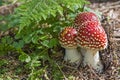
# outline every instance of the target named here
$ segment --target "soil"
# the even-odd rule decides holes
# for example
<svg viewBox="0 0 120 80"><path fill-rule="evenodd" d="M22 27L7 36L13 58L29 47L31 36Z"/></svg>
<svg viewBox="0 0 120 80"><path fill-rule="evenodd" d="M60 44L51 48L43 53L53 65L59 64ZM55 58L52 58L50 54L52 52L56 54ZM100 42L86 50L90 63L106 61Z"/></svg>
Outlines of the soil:
<svg viewBox="0 0 120 80"><path fill-rule="evenodd" d="M74 78L74 80L120 80L119 68L120 64L120 0L88 0L93 4L89 5L86 6L88 6L94 10L97 11L97 10L101 12L102 14L101 21L102 25L104 28L107 34L109 40L107 49L99 52L102 54L100 54L102 62L104 65L104 72L102 73L98 73L93 69L89 66L83 67L81 65L78 67L75 66L77 65L71 65L67 63L61 62L61 57L62 59L63 55L58 55L56 60L56 57L54 57L58 64L58 65L62 66L60 65L64 66L61 70L64 75L64 78L68 77L67 76L67 75L72 74ZM5 75L11 75L12 72L11 71L15 71L13 70L19 65L17 64L22 65L24 64L19 64L19 60L17 63L16 61L18 60L14 57L16 56L11 56L11 53L10 55L3 58L10 60L11 60L11 65L5 66L6 67L11 70L10 71ZM0 14L7 14L11 12L6 11L4 12L3 8L0 7ZM23 74L19 74L19 78L22 77L20 78L24 77ZM9 7L6 8L9 9ZM11 6L14 7L16 6ZM2 9L2 13L1 11ZM26 74L28 73L24 73ZM13 9L12 10L13 12ZM8 13L5 13L6 12ZM65 79L66 80L68 79Z"/></svg>

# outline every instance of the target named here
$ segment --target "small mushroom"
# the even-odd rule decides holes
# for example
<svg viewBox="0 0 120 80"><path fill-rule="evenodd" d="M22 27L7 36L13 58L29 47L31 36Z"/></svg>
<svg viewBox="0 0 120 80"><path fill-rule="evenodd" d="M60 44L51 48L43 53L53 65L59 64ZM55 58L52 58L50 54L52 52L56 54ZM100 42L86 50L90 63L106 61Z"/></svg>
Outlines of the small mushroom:
<svg viewBox="0 0 120 80"><path fill-rule="evenodd" d="M99 50L102 50L106 48L108 43L107 38L107 36L103 28L98 22L92 21L89 21L85 22L81 25L77 31L78 31L78 34L76 40L78 44L79 47L80 45L82 54L84 56L83 63L85 65L90 65L96 70L102 72L103 66L100 60L99 54Z"/></svg>
<svg viewBox="0 0 120 80"><path fill-rule="evenodd" d="M77 49L77 44L75 40L76 36L77 36L77 32L76 29L75 29L72 27L67 27L63 29L61 33L60 31L59 40L59 41L62 47L65 48L65 53L64 60L67 61L71 61L69 62L79 64L81 61L81 53L80 55Z"/></svg>

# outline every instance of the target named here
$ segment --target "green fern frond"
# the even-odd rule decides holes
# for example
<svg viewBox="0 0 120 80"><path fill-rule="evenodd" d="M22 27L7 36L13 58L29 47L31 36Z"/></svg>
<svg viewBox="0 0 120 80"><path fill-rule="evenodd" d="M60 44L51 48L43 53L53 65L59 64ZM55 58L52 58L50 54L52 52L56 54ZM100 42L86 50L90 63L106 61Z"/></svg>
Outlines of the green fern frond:
<svg viewBox="0 0 120 80"><path fill-rule="evenodd" d="M62 27L68 26L72 25L73 20L74 19L69 16L73 15L75 16L77 12L79 12L85 3L89 3L87 1L83 0L26 0L26 2L23 1L22 5L17 8L15 13L16 13L17 18L19 22L19 30L17 35L16 36L17 38L21 38L27 43L31 42L31 40L34 44L36 40L36 44L38 40L39 42L39 39L34 39L33 40L34 36L39 36L38 38L41 36L46 36L46 34L48 34L52 35L52 37L58 36L57 35L58 33ZM47 24L46 23L49 25L51 25L51 27L45 28L44 33L45 34L41 34L37 33L37 31L41 31L42 27L43 24ZM34 31L35 35L33 35L32 35ZM49 39L49 38L50 37L46 38Z"/></svg>
<svg viewBox="0 0 120 80"><path fill-rule="evenodd" d="M77 9L82 7L85 2L86 4L86 1L84 0L33 0L35 1L31 0L28 0L18 8L18 11L20 15L19 14L20 18L20 32L25 26L29 26L33 23L37 23L43 20L47 20L48 19L52 16L52 17L56 17L58 15L63 16L63 13L65 9L69 10L73 12Z"/></svg>

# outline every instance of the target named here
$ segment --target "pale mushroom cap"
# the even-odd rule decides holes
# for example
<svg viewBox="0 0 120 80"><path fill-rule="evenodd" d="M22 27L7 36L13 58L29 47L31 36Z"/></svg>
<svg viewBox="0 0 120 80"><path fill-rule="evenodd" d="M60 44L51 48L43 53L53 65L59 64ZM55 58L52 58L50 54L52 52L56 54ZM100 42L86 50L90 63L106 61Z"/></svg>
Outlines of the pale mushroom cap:
<svg viewBox="0 0 120 80"><path fill-rule="evenodd" d="M78 31L78 34L76 40L78 44L78 46L79 46L91 49L95 49L100 50L105 49L107 46L108 41L107 40L107 36L103 28L98 22L92 21L88 21L84 23L79 27L80 28L76 31Z"/></svg>
<svg viewBox="0 0 120 80"><path fill-rule="evenodd" d="M72 27L67 27L63 29L61 33L60 31L59 40L59 41L62 47L67 48L76 48L77 47L77 43L76 43L75 39L77 35L77 33L76 29L75 29Z"/></svg>

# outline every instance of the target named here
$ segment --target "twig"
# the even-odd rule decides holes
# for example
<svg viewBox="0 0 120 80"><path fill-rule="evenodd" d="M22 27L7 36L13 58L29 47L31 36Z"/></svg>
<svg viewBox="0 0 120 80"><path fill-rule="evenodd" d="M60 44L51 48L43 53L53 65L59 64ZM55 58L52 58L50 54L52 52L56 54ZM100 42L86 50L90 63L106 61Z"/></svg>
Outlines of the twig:
<svg viewBox="0 0 120 80"><path fill-rule="evenodd" d="M81 72L79 70L79 73L83 79L84 80L85 80L85 79Z"/></svg>
<svg viewBox="0 0 120 80"><path fill-rule="evenodd" d="M70 66L64 64L65 67L69 67L67 68L73 69L77 71L77 68Z"/></svg>
<svg viewBox="0 0 120 80"><path fill-rule="evenodd" d="M120 59L120 56L118 54L117 55Z"/></svg>
<svg viewBox="0 0 120 80"><path fill-rule="evenodd" d="M47 75L46 70L44 75L46 79L46 80L50 80L48 76Z"/></svg>
<svg viewBox="0 0 120 80"><path fill-rule="evenodd" d="M103 9L99 8L101 9L98 9L99 11L106 12L109 10L107 9L118 8L120 7L120 5L116 5L114 6L109 6Z"/></svg>
<svg viewBox="0 0 120 80"><path fill-rule="evenodd" d="M115 19L119 22L120 22L120 19Z"/></svg>
<svg viewBox="0 0 120 80"><path fill-rule="evenodd" d="M105 6L105 8L99 8L97 9L103 12L105 12L109 9L114 8L119 8L120 6L120 1L112 3L111 3Z"/></svg>
<svg viewBox="0 0 120 80"><path fill-rule="evenodd" d="M95 73L95 72L89 64L88 66L94 75L100 80L102 79Z"/></svg>
<svg viewBox="0 0 120 80"><path fill-rule="evenodd" d="M68 80L66 76L65 76L63 71L62 71L60 67L56 62L56 64L63 75L65 79L66 80Z"/></svg>
<svg viewBox="0 0 120 80"><path fill-rule="evenodd" d="M118 5L120 4L120 1L116 1L118 2L111 3L106 6L111 6L119 4Z"/></svg>

